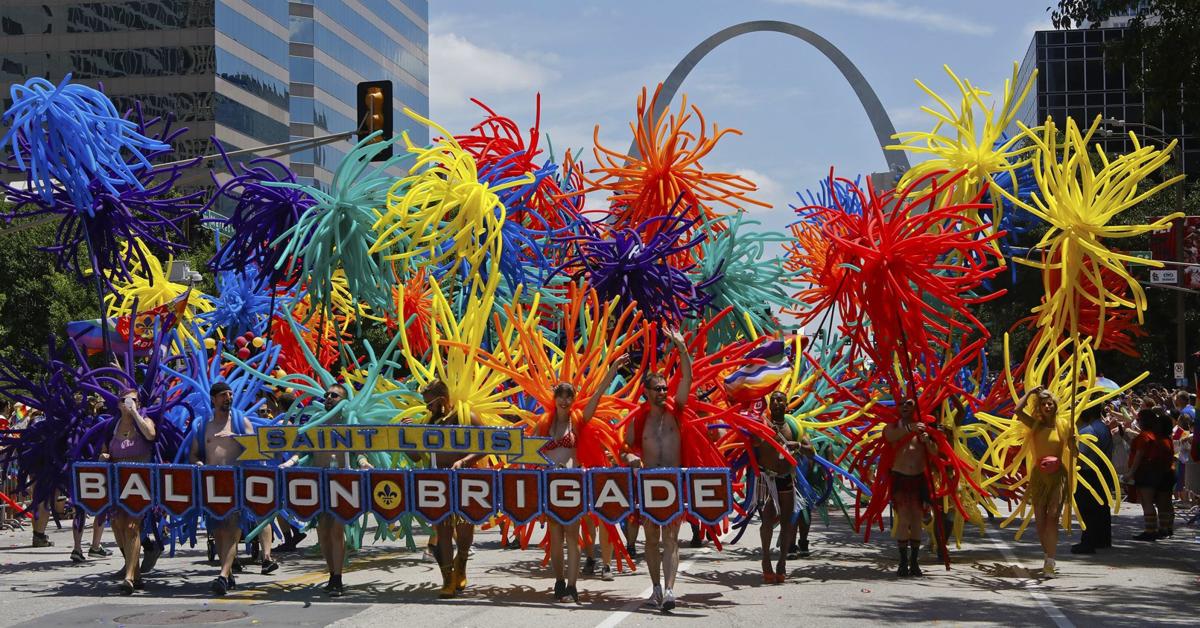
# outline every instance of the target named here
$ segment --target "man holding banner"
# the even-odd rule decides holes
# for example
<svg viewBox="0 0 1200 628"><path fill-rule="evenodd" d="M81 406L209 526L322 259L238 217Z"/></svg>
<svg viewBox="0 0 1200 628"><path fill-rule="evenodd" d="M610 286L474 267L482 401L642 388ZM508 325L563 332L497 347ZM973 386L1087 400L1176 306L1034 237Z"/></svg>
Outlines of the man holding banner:
<svg viewBox="0 0 1200 628"><path fill-rule="evenodd" d="M680 353L681 374L675 394L673 412L667 408L668 389L666 376L660 373L648 373L643 378L646 400L641 412L645 413L645 421L635 421L631 429L626 429L624 461L631 467L640 468L681 467L681 432L679 419L688 399L692 381L691 357L678 330L668 331L668 338ZM673 610L676 605L673 592L679 560L678 538L681 516L663 525L656 524L649 516L644 520L645 542L645 557L654 588L648 603L665 611Z"/></svg>

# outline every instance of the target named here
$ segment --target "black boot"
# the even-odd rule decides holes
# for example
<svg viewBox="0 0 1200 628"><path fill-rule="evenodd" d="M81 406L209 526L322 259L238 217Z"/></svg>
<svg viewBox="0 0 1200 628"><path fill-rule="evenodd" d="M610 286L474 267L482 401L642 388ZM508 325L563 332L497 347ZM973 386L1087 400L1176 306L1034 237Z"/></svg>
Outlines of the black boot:
<svg viewBox="0 0 1200 628"><path fill-rule="evenodd" d="M910 549L909 556L909 572L911 576L918 577L923 575L918 562L920 542L915 540L909 542Z"/></svg>
<svg viewBox="0 0 1200 628"><path fill-rule="evenodd" d="M902 577L908 576L910 572L909 561L909 551L907 541L898 541L899 554L900 554L899 564L897 572L897 576Z"/></svg>

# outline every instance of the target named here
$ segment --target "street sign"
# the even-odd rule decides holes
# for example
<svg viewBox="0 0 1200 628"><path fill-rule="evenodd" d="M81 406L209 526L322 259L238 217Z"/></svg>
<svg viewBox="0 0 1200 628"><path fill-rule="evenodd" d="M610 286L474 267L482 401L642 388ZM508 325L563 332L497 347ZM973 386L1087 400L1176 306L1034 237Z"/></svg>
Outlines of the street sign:
<svg viewBox="0 0 1200 628"><path fill-rule="evenodd" d="M1175 362L1174 365L1174 376L1177 380L1181 379L1185 379L1185 363Z"/></svg>
<svg viewBox="0 0 1200 628"><path fill-rule="evenodd" d="M1178 272L1175 270L1150 270L1150 282L1153 284L1168 284L1173 285L1178 283Z"/></svg>

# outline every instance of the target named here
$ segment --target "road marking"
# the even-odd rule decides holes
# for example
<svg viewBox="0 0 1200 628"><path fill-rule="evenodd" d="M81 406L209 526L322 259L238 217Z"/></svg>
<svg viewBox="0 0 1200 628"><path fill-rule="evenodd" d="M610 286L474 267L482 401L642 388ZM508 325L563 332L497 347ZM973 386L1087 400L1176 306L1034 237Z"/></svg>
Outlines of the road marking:
<svg viewBox="0 0 1200 628"><path fill-rule="evenodd" d="M1023 589L1028 592L1050 619L1060 628L1075 628L1075 624L1051 601L1049 597L1034 588L1026 587ZM984 534L1001 552L1005 559L1019 566L1019 561L1008 545L993 534Z"/></svg>
<svg viewBox="0 0 1200 628"><path fill-rule="evenodd" d="M612 613L601 623L597 624L596 628L613 628L629 617L632 613L645 604L653 589L652 585L641 592L638 599L633 600L625 605L619 610ZM696 552L688 562L681 564L677 570L677 575L685 572L695 564L697 558L712 551L711 545ZM721 537L722 545L737 532L733 529Z"/></svg>

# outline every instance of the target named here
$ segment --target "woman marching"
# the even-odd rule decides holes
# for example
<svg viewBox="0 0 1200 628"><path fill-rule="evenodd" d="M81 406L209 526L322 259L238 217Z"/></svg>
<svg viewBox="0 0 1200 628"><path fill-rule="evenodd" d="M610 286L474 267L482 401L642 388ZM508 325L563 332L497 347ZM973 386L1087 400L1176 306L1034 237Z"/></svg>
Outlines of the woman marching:
<svg viewBox="0 0 1200 628"><path fill-rule="evenodd" d="M120 403L120 416L114 423L112 435L104 445L100 460L115 463L142 463L151 461L157 436L154 422L139 411L138 392L132 389L122 391ZM141 535L142 517L129 514L118 506L111 510L111 528L125 559L124 578L119 585L120 592L125 595L132 595L136 589L142 588L139 559L141 548Z"/></svg>
<svg viewBox="0 0 1200 628"><path fill-rule="evenodd" d="M1038 386L1022 397L1016 404L1016 418L1030 430L1030 441L1035 459L1029 483L1030 499L1039 540L1044 554L1043 576L1049 578L1055 576L1059 519L1061 515L1067 480L1067 472L1062 462L1065 454L1069 454L1072 461L1076 459L1077 445L1073 426L1062 424L1059 420L1059 405L1052 393L1043 386ZM1031 397L1035 401L1031 412L1025 411Z"/></svg>

